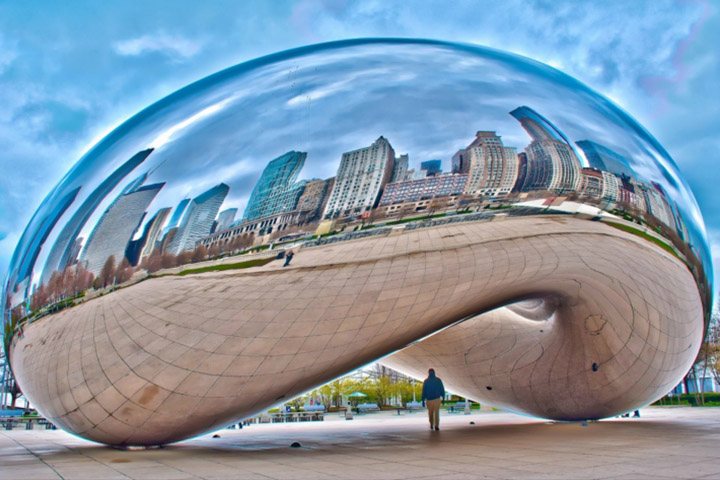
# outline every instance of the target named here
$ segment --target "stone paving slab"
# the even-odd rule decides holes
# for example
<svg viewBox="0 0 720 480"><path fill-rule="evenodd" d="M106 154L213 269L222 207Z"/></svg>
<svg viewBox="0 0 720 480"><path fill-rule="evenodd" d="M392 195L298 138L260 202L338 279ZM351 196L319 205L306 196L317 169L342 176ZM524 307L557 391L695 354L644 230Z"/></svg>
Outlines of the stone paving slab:
<svg viewBox="0 0 720 480"><path fill-rule="evenodd" d="M59 430L0 431L0 480L35 479L209 479L355 479L388 480L418 478L449 480L476 479L654 479L687 478L720 479L720 408L651 407L643 410L641 419L619 418L593 423L556 423L502 412L442 415L440 432L426 431L427 421L423 412L401 415L387 413L359 416L350 422L330 413L325 422L252 425L241 430L221 430L219 439L208 435L158 449L123 451L85 441ZM301 442L302 448L289 448L294 441Z"/></svg>

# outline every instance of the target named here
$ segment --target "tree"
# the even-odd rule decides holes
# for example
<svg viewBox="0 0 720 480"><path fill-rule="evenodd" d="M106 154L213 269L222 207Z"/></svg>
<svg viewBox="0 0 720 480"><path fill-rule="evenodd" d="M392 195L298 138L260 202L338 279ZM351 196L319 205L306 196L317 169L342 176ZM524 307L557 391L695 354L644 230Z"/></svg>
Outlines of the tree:
<svg viewBox="0 0 720 480"><path fill-rule="evenodd" d="M218 258L220 255L220 246L218 244L212 245L208 251L208 258L213 259Z"/></svg>
<svg viewBox="0 0 720 480"><path fill-rule="evenodd" d="M135 271L131 265L127 258L124 257L115 272L116 283L120 284L130 280Z"/></svg>
<svg viewBox="0 0 720 480"><path fill-rule="evenodd" d="M150 273L154 273L162 268L162 255L158 249L154 249L149 256L144 258L141 268L143 268Z"/></svg>
<svg viewBox="0 0 720 480"><path fill-rule="evenodd" d="M195 263L203 261L208 257L208 250L203 244L199 244L192 253L191 259L192 263Z"/></svg>
<svg viewBox="0 0 720 480"><path fill-rule="evenodd" d="M177 255L176 260L176 266L186 265L187 264L191 262L192 255L192 251L186 250L184 250Z"/></svg>
<svg viewBox="0 0 720 480"><path fill-rule="evenodd" d="M178 265L178 261L176 256L170 253L162 253L160 260L161 268L165 269L168 268L172 268Z"/></svg>
<svg viewBox="0 0 720 480"><path fill-rule="evenodd" d="M415 205L413 204L403 204L397 212L398 215L400 220L404 219L407 215L408 215L415 212Z"/></svg>
<svg viewBox="0 0 720 480"><path fill-rule="evenodd" d="M101 271L99 276L101 285L103 288L108 286L113 282L115 271L115 258L112 254L106 261Z"/></svg>

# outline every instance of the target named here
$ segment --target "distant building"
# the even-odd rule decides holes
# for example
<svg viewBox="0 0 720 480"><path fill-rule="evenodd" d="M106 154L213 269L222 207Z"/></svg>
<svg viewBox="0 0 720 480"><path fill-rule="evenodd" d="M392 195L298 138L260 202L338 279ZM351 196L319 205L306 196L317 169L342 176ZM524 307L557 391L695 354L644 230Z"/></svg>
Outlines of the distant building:
<svg viewBox="0 0 720 480"><path fill-rule="evenodd" d="M469 173L469 160L466 156L466 150L464 149L460 150L454 154L451 160L451 169L452 173Z"/></svg>
<svg viewBox="0 0 720 480"><path fill-rule="evenodd" d="M395 153L388 140L381 136L370 146L342 154L340 165L337 172L336 179L323 216L325 218L332 218L353 215L359 215L374 208L377 204L383 188L391 179L394 168Z"/></svg>
<svg viewBox="0 0 720 480"><path fill-rule="evenodd" d="M167 247L168 252L177 255L183 251L192 250L196 248L196 242L210 234L214 220L223 202L229 191L229 186L223 183L221 183L196 197L189 203L180 225L177 229L172 240Z"/></svg>
<svg viewBox="0 0 720 480"><path fill-rule="evenodd" d="M646 207L648 213L673 230L677 229L676 228L671 206L660 192L652 186L644 183L636 182L635 185L636 187L635 192L643 197Z"/></svg>
<svg viewBox="0 0 720 480"><path fill-rule="evenodd" d="M619 192L620 184L617 177L613 174L605 171L601 172L603 179L603 188L601 194L601 198L607 201L612 202L617 202L619 198Z"/></svg>
<svg viewBox="0 0 720 480"><path fill-rule="evenodd" d="M190 198L185 198L179 202L172 215L167 225L163 230L165 234L171 229L177 227L182 219L182 217L190 201Z"/></svg>
<svg viewBox="0 0 720 480"><path fill-rule="evenodd" d="M228 208L218 214L216 221L215 231L221 231L227 229L234 222L238 209L236 208Z"/></svg>
<svg viewBox="0 0 720 480"><path fill-rule="evenodd" d="M290 151L270 161L255 186L252 192L242 220L252 220L276 214L282 212L289 212L295 210L299 198L305 187L304 182L296 182L307 156L305 152Z"/></svg>
<svg viewBox="0 0 720 480"><path fill-rule="evenodd" d="M646 212L647 210L644 198L632 191L622 186L618 188L618 203L625 204L641 212Z"/></svg>
<svg viewBox="0 0 720 480"><path fill-rule="evenodd" d="M421 166L420 170L425 172L425 177L438 175L442 173L442 161L438 159L421 162Z"/></svg>
<svg viewBox="0 0 720 480"><path fill-rule="evenodd" d="M528 107L522 106L509 113L520 122L523 128L533 140L525 149L528 159L526 179L522 189L524 191L548 190L562 193L579 190L582 180L581 164L565 135L544 117Z"/></svg>
<svg viewBox="0 0 720 480"><path fill-rule="evenodd" d="M42 275L42 282L46 284L54 271L64 269L70 262L71 252L79 235L89 219L101 203L128 174L145 161L148 156L152 153L153 149L148 149L137 153L114 171L94 190L90 193L61 230L46 260Z"/></svg>
<svg viewBox="0 0 720 480"><path fill-rule="evenodd" d="M444 175L432 176L417 180L407 180L402 182L390 183L386 185L379 204L380 207L399 203L414 202L424 199L446 196L458 195L462 194L467 182L467 174L446 174Z"/></svg>
<svg viewBox="0 0 720 480"><path fill-rule="evenodd" d="M626 158L607 147L589 140L582 140L575 143L582 149L590 167L600 170L609 172L621 177L635 178L635 173Z"/></svg>
<svg viewBox="0 0 720 480"><path fill-rule="evenodd" d="M63 271L64 269L77 263L79 254L80 254L83 245L84 239L83 237L77 237L74 242L71 249L70 249L66 264L62 267Z"/></svg>
<svg viewBox="0 0 720 480"><path fill-rule="evenodd" d="M403 154L395 158L395 163L391 179L389 183L399 182L407 179L408 172L409 168L409 154Z"/></svg>
<svg viewBox="0 0 720 480"><path fill-rule="evenodd" d="M161 183L145 186L139 186L140 180L137 180L124 189L103 214L89 236L85 247L80 256L80 261L86 263L85 268L97 276L110 256L114 256L117 265L123 260L128 244L139 227L146 213L146 209L165 184Z"/></svg>
<svg viewBox="0 0 720 480"><path fill-rule="evenodd" d="M306 212L307 219L317 219L323 212L329 196L329 193L333 188L335 177L325 180L316 179L307 181L303 192L298 201L296 210Z"/></svg>
<svg viewBox="0 0 720 480"><path fill-rule="evenodd" d="M139 260L141 263L143 259L151 255L154 250L160 247L158 240L163 230L163 225L170 214L171 208L167 207L159 210L147 223L145 227L144 237L146 237L139 255Z"/></svg>
<svg viewBox="0 0 720 480"><path fill-rule="evenodd" d="M478 131L472 143L461 154L469 167L467 182L463 193L474 195L481 195L491 197L496 197L508 195L515 185L518 174L518 160L515 148L505 147L502 142L500 137L491 131Z"/></svg>
<svg viewBox="0 0 720 480"><path fill-rule="evenodd" d="M197 243L201 244L208 248L217 245L221 246L230 242L239 236L252 234L257 237L284 230L291 226L303 225L312 219L308 216L310 211L304 211L297 210L290 212L282 212L270 216L252 220L244 221L228 229L211 234L200 239Z"/></svg>
<svg viewBox="0 0 720 480"><path fill-rule="evenodd" d="M527 174L527 154L523 152L517 154L518 158L518 174L516 182L511 191L514 193L520 192L525 182Z"/></svg>
<svg viewBox="0 0 720 480"><path fill-rule="evenodd" d="M590 198L594 198L598 199L602 197L603 191L603 176L601 171L593 168L582 168L582 179L581 186L578 193L582 196Z"/></svg>

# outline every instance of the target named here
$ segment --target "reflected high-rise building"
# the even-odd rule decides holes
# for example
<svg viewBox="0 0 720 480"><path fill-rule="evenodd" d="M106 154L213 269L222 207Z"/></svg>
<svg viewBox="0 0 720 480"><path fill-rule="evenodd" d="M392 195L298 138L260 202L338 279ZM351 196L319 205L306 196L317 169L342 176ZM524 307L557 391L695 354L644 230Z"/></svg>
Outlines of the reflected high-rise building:
<svg viewBox="0 0 720 480"><path fill-rule="evenodd" d="M619 193L620 183L618 179L615 175L605 171L601 172L603 179L602 191L601 195L602 199L611 202L617 202L619 197Z"/></svg>
<svg viewBox="0 0 720 480"><path fill-rule="evenodd" d="M399 182L407 179L408 172L409 168L409 154L402 154L395 158L395 163L392 176L389 183Z"/></svg>
<svg viewBox="0 0 720 480"><path fill-rule="evenodd" d="M333 187L335 179L333 177L327 180L315 179L309 181L305 184L305 188L297 203L297 210L303 212L308 212L306 218L309 222L317 217L323 212L329 196L329 193Z"/></svg>
<svg viewBox="0 0 720 480"><path fill-rule="evenodd" d="M478 131L475 138L471 144L457 155L461 155L468 168L468 179L463 193L474 195L480 195L492 197L503 196L509 194L515 185L518 174L518 160L515 148L504 146L500 137L493 131Z"/></svg>
<svg viewBox="0 0 720 480"><path fill-rule="evenodd" d="M138 186L138 180L127 186L106 210L90 234L79 260L86 263L85 268L97 276L110 256L114 256L116 266L120 263L125 256L126 249L133 236L139 227L146 213L147 208L166 183L160 183L144 186Z"/></svg>
<svg viewBox="0 0 720 480"><path fill-rule="evenodd" d="M58 202L54 206L50 213L43 218L30 243L19 263L17 278L16 282L20 283L26 280L32 275L37 258L45 242L55 226L65 212L72 204L80 191L81 187L77 187L68 193ZM25 283L28 287L31 282L29 281Z"/></svg>
<svg viewBox="0 0 720 480"><path fill-rule="evenodd" d="M590 198L598 199L602 197L603 189L603 176L600 170L593 168L582 168L582 182L579 191L580 195Z"/></svg>
<svg viewBox="0 0 720 480"><path fill-rule="evenodd" d="M528 156L527 176L522 191L550 190L560 193L576 191L580 188L582 180L581 164L565 135L544 117L528 107L522 106L509 113L519 121L532 140L525 150Z"/></svg>
<svg viewBox="0 0 720 480"><path fill-rule="evenodd" d="M178 226L187 207L190 201L190 198L185 198L179 202L174 211L167 226L163 230L166 234L169 230Z"/></svg>
<svg viewBox="0 0 720 480"><path fill-rule="evenodd" d="M77 237L74 242L71 249L65 265L60 267L64 270L64 269L77 263L78 257L84 243L84 237Z"/></svg>
<svg viewBox="0 0 720 480"><path fill-rule="evenodd" d="M625 157L606 147L590 140L583 140L575 142L582 150L588 162L590 167L603 171L608 171L620 177L635 178L635 173Z"/></svg>
<svg viewBox="0 0 720 480"><path fill-rule="evenodd" d="M180 225L175 232L174 236L167 248L169 252L176 255L183 251L192 250L196 247L196 242L210 234L213 223L222 204L229 191L229 186L223 183L221 183L196 197L189 203L185 214Z"/></svg>
<svg viewBox="0 0 720 480"><path fill-rule="evenodd" d="M221 231L227 229L233 222L237 213L238 209L236 208L228 208L218 214L216 221L215 231Z"/></svg>
<svg viewBox="0 0 720 480"><path fill-rule="evenodd" d="M304 182L296 182L307 156L307 152L290 151L270 161L262 173L252 192L243 216L243 220L251 220L266 217L282 212L288 212L295 209L299 198L304 189Z"/></svg>
<svg viewBox="0 0 720 480"><path fill-rule="evenodd" d="M64 269L67 264L72 262L70 258L73 246L80 233L89 219L101 203L122 180L132 171L147 159L152 152L152 148L138 152L113 172L96 188L88 196L65 225L59 234L46 260L42 275L42 282L46 284L54 271Z"/></svg>
<svg viewBox="0 0 720 480"><path fill-rule="evenodd" d="M161 208L146 224L143 236L144 238L139 256L138 262L141 262L143 258L147 257L152 253L154 249L158 248L158 239L161 234L163 225L170 213L171 209L169 206L165 208Z"/></svg>
<svg viewBox="0 0 720 480"><path fill-rule="evenodd" d="M394 166L395 153L388 140L381 135L373 144L367 147L343 153L333 189L323 216L327 218L361 214L374 208L378 203L382 190L392 177Z"/></svg>
<svg viewBox="0 0 720 480"><path fill-rule="evenodd" d="M421 162L420 170L425 172L425 177L438 175L442 173L442 161L438 159L433 159L435 160L430 160Z"/></svg>

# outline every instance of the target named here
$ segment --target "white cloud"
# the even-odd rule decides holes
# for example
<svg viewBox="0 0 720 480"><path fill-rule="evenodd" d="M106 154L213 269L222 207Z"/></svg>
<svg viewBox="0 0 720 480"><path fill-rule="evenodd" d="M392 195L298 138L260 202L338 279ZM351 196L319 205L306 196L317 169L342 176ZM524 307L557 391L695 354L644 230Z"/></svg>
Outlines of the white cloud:
<svg viewBox="0 0 720 480"><path fill-rule="evenodd" d="M137 56L155 52L164 54L174 58L189 58L199 53L202 48L202 42L192 40L182 37L159 33L160 34L145 35L135 38L118 42L114 44L114 49L116 53L122 56Z"/></svg>

